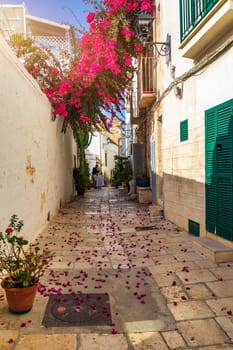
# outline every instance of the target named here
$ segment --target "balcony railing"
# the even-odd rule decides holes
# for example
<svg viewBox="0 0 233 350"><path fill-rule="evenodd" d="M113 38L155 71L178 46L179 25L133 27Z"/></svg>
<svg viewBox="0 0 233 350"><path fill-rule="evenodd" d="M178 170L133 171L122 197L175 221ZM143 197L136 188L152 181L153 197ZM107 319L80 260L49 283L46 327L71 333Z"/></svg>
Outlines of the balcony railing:
<svg viewBox="0 0 233 350"><path fill-rule="evenodd" d="M180 28L181 42L186 38L203 19L211 10L219 0L180 0Z"/></svg>
<svg viewBox="0 0 233 350"><path fill-rule="evenodd" d="M141 57L140 59L138 73L138 95L139 107L143 107L143 108L150 103L150 100L154 97L156 90L156 61L155 57Z"/></svg>

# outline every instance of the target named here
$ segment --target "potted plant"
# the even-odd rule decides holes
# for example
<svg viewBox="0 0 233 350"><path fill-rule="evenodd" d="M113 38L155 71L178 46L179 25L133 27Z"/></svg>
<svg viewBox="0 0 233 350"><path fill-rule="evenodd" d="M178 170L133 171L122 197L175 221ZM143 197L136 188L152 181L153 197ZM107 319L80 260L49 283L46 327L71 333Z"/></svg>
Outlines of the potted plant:
<svg viewBox="0 0 233 350"><path fill-rule="evenodd" d="M4 232L0 232L0 259L1 287L5 290L7 302L8 302L9 310L14 313L25 313L31 310L35 297L39 280L52 258L47 250L43 251L42 252L38 246L31 244L19 234L24 224L22 220L19 220L17 215L13 214L10 219L8 226Z"/></svg>
<svg viewBox="0 0 233 350"><path fill-rule="evenodd" d="M113 170L112 184L116 186L114 187L118 187L118 186L123 184L127 186L128 187L129 186L129 182L132 178L133 173L132 171L132 167L130 159L127 157L116 156L114 157L115 161L115 166Z"/></svg>

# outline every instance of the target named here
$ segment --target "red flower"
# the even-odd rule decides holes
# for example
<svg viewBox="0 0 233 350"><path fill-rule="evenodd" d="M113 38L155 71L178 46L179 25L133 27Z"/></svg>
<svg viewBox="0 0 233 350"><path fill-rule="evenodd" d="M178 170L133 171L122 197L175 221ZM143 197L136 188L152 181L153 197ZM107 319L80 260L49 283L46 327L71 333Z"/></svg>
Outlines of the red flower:
<svg viewBox="0 0 233 350"><path fill-rule="evenodd" d="M8 234L11 234L13 231L14 230L10 227L9 227L4 231Z"/></svg>

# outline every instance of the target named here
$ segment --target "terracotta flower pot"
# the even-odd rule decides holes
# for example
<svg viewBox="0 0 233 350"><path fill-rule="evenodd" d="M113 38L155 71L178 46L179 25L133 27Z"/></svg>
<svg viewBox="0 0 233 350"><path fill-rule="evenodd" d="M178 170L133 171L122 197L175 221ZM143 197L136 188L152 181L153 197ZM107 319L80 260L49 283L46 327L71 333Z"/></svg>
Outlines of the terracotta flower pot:
<svg viewBox="0 0 233 350"><path fill-rule="evenodd" d="M9 308L9 311L13 313L20 314L26 313L30 311L33 305L35 297L37 290L37 284L29 287L21 288L5 288L4 285L4 280L1 285L2 285L2 287L5 291L8 304Z"/></svg>

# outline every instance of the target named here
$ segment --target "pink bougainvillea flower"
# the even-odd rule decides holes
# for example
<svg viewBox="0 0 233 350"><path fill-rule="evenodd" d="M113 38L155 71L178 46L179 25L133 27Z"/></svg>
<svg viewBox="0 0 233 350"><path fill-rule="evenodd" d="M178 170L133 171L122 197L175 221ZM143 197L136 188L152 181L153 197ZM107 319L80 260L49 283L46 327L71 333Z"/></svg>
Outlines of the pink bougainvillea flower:
<svg viewBox="0 0 233 350"><path fill-rule="evenodd" d="M125 58L124 62L125 66L129 66L128 67L132 65L132 59L130 58Z"/></svg>
<svg viewBox="0 0 233 350"><path fill-rule="evenodd" d="M147 0L143 0L141 6L141 10L143 11L147 11L151 12L153 11L153 7L151 3L149 3L151 2Z"/></svg>
<svg viewBox="0 0 233 350"><path fill-rule="evenodd" d="M44 90L45 95L46 94L48 98L51 98L54 94L54 88L50 87L45 89Z"/></svg>
<svg viewBox="0 0 233 350"><path fill-rule="evenodd" d="M68 104L73 105L75 105L77 101L76 99L70 99L69 101L68 99Z"/></svg>
<svg viewBox="0 0 233 350"><path fill-rule="evenodd" d="M53 112L54 115L60 115L61 117L65 117L69 114L68 113L66 109L66 105L64 104L60 104L56 106Z"/></svg>
<svg viewBox="0 0 233 350"><path fill-rule="evenodd" d="M115 327L115 323L110 323L109 326L111 327Z"/></svg>
<svg viewBox="0 0 233 350"><path fill-rule="evenodd" d="M134 1L136 2L134 2L133 1L129 2L126 6L126 12L132 12L138 9L139 5L139 2Z"/></svg>
<svg viewBox="0 0 233 350"><path fill-rule="evenodd" d="M80 118L79 119L84 123L88 123L90 120L90 118L86 116L80 115Z"/></svg>
<svg viewBox="0 0 233 350"><path fill-rule="evenodd" d="M128 28L123 28L121 32L122 34L122 35L134 38L135 37L135 33Z"/></svg>
<svg viewBox="0 0 233 350"><path fill-rule="evenodd" d="M95 19L95 13L91 12L87 15L86 20L87 21L85 22L90 23Z"/></svg>
<svg viewBox="0 0 233 350"><path fill-rule="evenodd" d="M71 89L72 91L73 85L74 84L70 81L65 81L61 82L61 83L59 87L58 94L62 96L63 95L67 94Z"/></svg>
<svg viewBox="0 0 233 350"><path fill-rule="evenodd" d="M113 328L111 333L114 334L118 334L117 330L114 328Z"/></svg>

